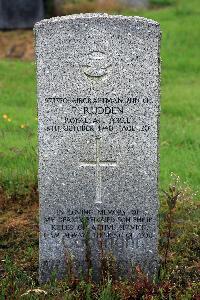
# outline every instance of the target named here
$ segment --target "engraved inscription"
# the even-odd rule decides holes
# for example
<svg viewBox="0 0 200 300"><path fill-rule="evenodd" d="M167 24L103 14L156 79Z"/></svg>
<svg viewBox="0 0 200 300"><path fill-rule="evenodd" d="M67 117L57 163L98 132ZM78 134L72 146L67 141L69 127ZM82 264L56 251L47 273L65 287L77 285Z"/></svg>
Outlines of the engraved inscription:
<svg viewBox="0 0 200 300"><path fill-rule="evenodd" d="M83 66L83 73L89 78L95 80L103 79L104 78L108 75L111 68L111 61L110 63L107 56L105 53L98 51L92 51L94 52L90 52L86 57L85 62Z"/></svg>
<svg viewBox="0 0 200 300"><path fill-rule="evenodd" d="M148 212L142 211L135 207L127 211L126 209L99 209L95 210L86 208L76 208L72 209L58 208L55 215L46 215L44 218L44 223L48 228L44 235L45 237L50 236L54 238L62 237L64 239L79 239L83 241L84 237L82 219L85 218L88 222L90 230L90 238L93 240L103 238L104 242L105 248L109 248L109 245L119 244L121 248L126 248L130 246L139 249L146 239L152 239L154 235L152 229L152 225L154 221L154 216Z"/></svg>
<svg viewBox="0 0 200 300"><path fill-rule="evenodd" d="M55 122L49 122L46 128L47 131L60 132L94 132L99 133L106 132L122 133L131 132L133 133L142 132L147 135L151 129L151 125L148 121L148 113L149 109L152 105L152 99L148 98L144 96L140 98L135 96L129 97L128 96L124 97L91 97L87 96L83 97L77 97L71 98L53 97L45 98L45 104L48 105L53 104L61 110L60 113L61 117L59 121ZM62 110L67 104L73 113L70 117L62 112ZM131 108L137 111L140 109L141 112L139 117L136 113L131 115L128 113Z"/></svg>

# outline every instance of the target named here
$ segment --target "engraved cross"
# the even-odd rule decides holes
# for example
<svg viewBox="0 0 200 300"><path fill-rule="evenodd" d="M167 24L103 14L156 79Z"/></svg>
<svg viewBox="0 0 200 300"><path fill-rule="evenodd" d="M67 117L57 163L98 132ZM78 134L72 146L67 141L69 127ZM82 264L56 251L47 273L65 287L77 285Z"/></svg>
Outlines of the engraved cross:
<svg viewBox="0 0 200 300"><path fill-rule="evenodd" d="M95 203L102 203L101 196L102 177L101 176L101 167L115 167L117 166L117 162L115 161L101 161L100 158L100 149L101 151L100 144L100 138L96 138L96 160L94 161L82 161L80 162L80 166L89 167L96 167L96 198Z"/></svg>

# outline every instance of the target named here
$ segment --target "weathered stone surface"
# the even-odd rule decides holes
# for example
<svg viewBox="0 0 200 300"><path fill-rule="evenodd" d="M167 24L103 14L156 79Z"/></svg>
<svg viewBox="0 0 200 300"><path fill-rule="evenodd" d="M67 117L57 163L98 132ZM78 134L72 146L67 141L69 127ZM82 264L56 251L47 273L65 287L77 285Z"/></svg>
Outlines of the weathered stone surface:
<svg viewBox="0 0 200 300"><path fill-rule="evenodd" d="M83 14L41 21L35 25L37 65L39 125L39 181L40 203L40 278L42 282L49 278L52 270L56 270L59 278L65 273L66 263L70 255L74 257L74 265L77 273L87 268L85 257L86 249L82 220L88 220L90 238L91 256L96 276L100 265L102 239L105 253L111 251L117 260L117 269L119 274L126 274L131 264L140 264L148 274L153 273L156 267L158 258L157 251L157 221L158 199L157 189L158 171L158 130L159 108L159 53L160 31L158 22L138 17L112 16L104 14Z"/></svg>
<svg viewBox="0 0 200 300"><path fill-rule="evenodd" d="M0 0L0 29L10 29L29 28L33 28L34 24L44 18L43 4L43 0L10 0L8 1L4 0Z"/></svg>

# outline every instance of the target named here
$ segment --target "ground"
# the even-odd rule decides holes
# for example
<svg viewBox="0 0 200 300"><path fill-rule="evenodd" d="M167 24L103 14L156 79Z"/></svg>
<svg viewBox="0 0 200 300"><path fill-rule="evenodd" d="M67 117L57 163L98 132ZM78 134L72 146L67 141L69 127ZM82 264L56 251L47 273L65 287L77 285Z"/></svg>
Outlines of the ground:
<svg viewBox="0 0 200 300"><path fill-rule="evenodd" d="M0 34L0 42L1 46L0 51L0 59L10 58L33 61L34 57L34 48L33 31L31 30L14 30L12 31L4 31L6 32L1 31Z"/></svg>
<svg viewBox="0 0 200 300"><path fill-rule="evenodd" d="M173 6L158 10L144 11L138 14L157 20L161 24L162 38L161 57L162 61L161 84L161 109L160 132L160 187L165 188L169 182L169 175L172 171L177 174L195 190L198 190L200 179L199 165L200 161L199 150L200 142L199 123L200 107L199 103L200 91L199 84L200 76L199 71L200 67L199 50L200 46L199 33L200 21L198 9L200 5L196 1L192 0L189 6ZM31 31L0 32L0 41L4 41L0 51L0 84L1 88L0 93L1 104L0 111L0 133L1 137L0 146L0 182L7 191L23 193L29 184L35 184L37 180L37 126L35 65L33 59L33 35ZM22 59L4 59L8 57L19 57ZM124 14L133 14L133 11L123 11Z"/></svg>
<svg viewBox="0 0 200 300"><path fill-rule="evenodd" d="M199 193L200 171L199 173L200 157L199 153L200 139L199 123L200 109L199 101L200 95L200 59L199 55L200 43L199 35L200 25L200 4L198 0L176 0L171 6L138 12L136 14L154 19L161 24L162 36L161 59L162 59L161 92L160 149L160 181L159 185L161 197L160 226L160 247L161 257L165 257L168 240L171 245L167 252L167 271L163 261L158 285L154 287L155 293L152 298L143 299L200 299L197 286L199 267L198 261L199 245L198 229L199 209ZM0 251L0 268L1 288L0 299L19 299L20 295L32 287L38 287L37 277L38 257L38 203L37 180L37 122L36 83L33 34L29 29L25 31L12 31L0 32L0 179L0 232L1 236ZM49 299L118 299L113 293L119 290L125 295L119 299L142 299L142 295L148 295L153 288L142 277L138 269L139 287L129 283L104 282L99 288L90 283L69 281L58 285L52 280L52 286L41 287L48 291L48 296L23 296L27 299L38 299L38 297ZM171 179L171 172L179 175L185 186L190 186L190 190L186 197L182 195L173 211L173 226L172 235L168 238L169 216L169 208L161 190L167 190ZM142 293L138 296L132 289L132 297L128 291L133 287ZM123 10L121 14L134 15L135 11ZM85 297L96 292L96 298ZM156 291L159 286L160 292Z"/></svg>

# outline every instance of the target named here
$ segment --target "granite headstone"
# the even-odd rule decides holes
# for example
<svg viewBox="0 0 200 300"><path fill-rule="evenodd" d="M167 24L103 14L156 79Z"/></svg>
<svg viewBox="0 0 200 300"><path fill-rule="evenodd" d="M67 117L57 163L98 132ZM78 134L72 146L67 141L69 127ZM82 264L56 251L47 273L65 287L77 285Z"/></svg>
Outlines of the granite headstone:
<svg viewBox="0 0 200 300"><path fill-rule="evenodd" d="M33 28L34 24L44 18L43 4L43 0L11 0L7 1L3 0L0 0L0 29L12 29Z"/></svg>
<svg viewBox="0 0 200 300"><path fill-rule="evenodd" d="M57 277L61 278L66 272L67 264L72 257L75 271L77 275L87 269L87 257L89 251L95 276L97 277L101 262L102 248L104 253L112 253L116 260L116 267L119 275L126 274L132 264L141 266L149 276L155 272L158 261L157 246L158 230L157 226L158 196L157 188L158 180L159 84L160 67L159 62L160 31L158 22L140 17L110 16L106 14L81 14L40 21L35 27L37 66L39 134L39 183L40 205L40 280L45 281L49 279L53 270L57 273ZM89 233L89 240L85 240L85 228Z"/></svg>
<svg viewBox="0 0 200 300"><path fill-rule="evenodd" d="M145 8L149 6L149 0L117 0L117 2L122 4L123 5L130 7L137 8Z"/></svg>

